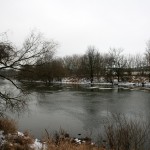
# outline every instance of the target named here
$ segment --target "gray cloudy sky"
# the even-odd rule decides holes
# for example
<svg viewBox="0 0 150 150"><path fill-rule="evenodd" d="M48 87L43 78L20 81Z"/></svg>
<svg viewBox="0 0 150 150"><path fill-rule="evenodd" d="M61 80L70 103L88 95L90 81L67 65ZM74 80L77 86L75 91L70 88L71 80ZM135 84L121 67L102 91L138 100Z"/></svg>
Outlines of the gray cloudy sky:
<svg viewBox="0 0 150 150"><path fill-rule="evenodd" d="M19 45L22 42L32 29L37 29L41 32L44 33L47 38L51 38L59 42L60 46L57 53L60 56L68 55L76 53L79 54L83 54L86 50L88 45L94 45L101 52L107 52L110 47L123 48L125 53L144 53L146 45L146 43L150 38L150 0L0 0L0 33L8 31L9 39Z"/></svg>

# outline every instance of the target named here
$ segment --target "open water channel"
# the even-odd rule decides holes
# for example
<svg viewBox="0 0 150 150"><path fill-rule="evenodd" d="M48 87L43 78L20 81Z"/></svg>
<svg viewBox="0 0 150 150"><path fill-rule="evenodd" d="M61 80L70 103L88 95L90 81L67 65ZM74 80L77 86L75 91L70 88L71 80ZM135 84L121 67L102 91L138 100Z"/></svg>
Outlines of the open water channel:
<svg viewBox="0 0 150 150"><path fill-rule="evenodd" d="M87 86L83 85L52 85L46 86L41 83L32 84L34 83L24 83L26 84L19 83L22 87L30 92L30 94L27 99L28 107L18 114L9 112L7 114L14 119L18 121L19 130L22 131L29 130L34 136L39 138L44 134L46 129L51 133L53 133L61 128L69 132L72 136L77 137L79 133L84 136L87 136L91 134L95 136L102 130L106 117L112 113L120 113L136 118L140 117L145 119L149 121L150 117L150 91L139 91L126 89L108 88L92 89L91 91ZM5 88L10 87L10 83L4 83L3 81L0 85L2 89L5 85Z"/></svg>

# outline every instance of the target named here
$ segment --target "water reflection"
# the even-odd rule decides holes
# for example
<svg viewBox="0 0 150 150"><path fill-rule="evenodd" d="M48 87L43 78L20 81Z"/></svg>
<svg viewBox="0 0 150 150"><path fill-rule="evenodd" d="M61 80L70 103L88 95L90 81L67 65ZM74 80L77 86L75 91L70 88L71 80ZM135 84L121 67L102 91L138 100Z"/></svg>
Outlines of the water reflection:
<svg viewBox="0 0 150 150"><path fill-rule="evenodd" d="M88 131L92 131L94 135L99 131L100 131L103 126L104 121L107 116L111 113L121 113L129 115L127 116L135 117L139 118L139 115L148 120L150 117L149 113L150 103L150 95L148 92L138 91L123 90L113 89L103 89L99 90L95 89L92 89L93 91L87 88L89 86L81 85L83 86L75 85L51 85L45 86L44 84L40 83L29 84L25 83L26 84L22 84L22 87L27 90L31 92L28 103L28 110L19 117L15 114L10 114L10 116L18 120L19 124L20 130L30 129L30 130L35 136L40 137L46 127L47 131L53 132L61 127L69 132L74 136L77 136L78 133L84 134Z"/></svg>

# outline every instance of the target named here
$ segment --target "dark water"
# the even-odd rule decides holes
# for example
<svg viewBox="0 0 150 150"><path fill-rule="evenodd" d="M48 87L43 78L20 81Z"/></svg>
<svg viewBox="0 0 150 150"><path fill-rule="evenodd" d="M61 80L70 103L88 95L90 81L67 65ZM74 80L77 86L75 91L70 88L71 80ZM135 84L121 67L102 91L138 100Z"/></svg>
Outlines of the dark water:
<svg viewBox="0 0 150 150"><path fill-rule="evenodd" d="M31 92L28 101L27 99L28 108L18 115L17 113L11 114L13 113L8 113L10 116L18 121L20 131L24 131L27 129L36 137L40 137L46 132L43 130L47 129L50 133L54 133L57 129L57 131L61 128L69 132L73 136L78 136L79 132L84 136L92 134L92 135L96 135L102 130L104 123L105 118L111 113L122 113L135 118L140 116L140 117L145 119L149 121L150 117L150 92L146 91L133 91L126 89L122 90L114 89L99 89L101 90L94 89L92 90L87 88L87 87L75 85L76 86L70 85L52 85L46 86L40 83L35 84L22 84L22 87ZM7 85L9 87L8 82ZM5 85L1 85L1 87Z"/></svg>

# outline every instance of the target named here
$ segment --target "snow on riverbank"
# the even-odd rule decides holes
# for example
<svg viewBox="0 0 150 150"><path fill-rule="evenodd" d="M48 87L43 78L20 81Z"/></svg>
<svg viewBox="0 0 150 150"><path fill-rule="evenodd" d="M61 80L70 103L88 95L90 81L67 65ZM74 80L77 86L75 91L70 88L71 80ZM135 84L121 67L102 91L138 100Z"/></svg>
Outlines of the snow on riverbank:
<svg viewBox="0 0 150 150"><path fill-rule="evenodd" d="M0 131L0 149L6 146L8 150L9 149L16 149L22 147L22 148L24 147L28 147L28 149L37 150L48 150L48 146L47 146L46 142L43 142L37 139L32 139L34 138L30 136L30 135L26 133L18 132L14 134L13 132L13 134L7 133L9 134L4 134L4 131ZM66 141L70 141L72 143L79 145L86 144L87 142L87 144L92 146L96 145L91 141L91 139L87 137L79 139L77 138L73 138L69 137L68 133L66 137L66 134L62 135L60 135L59 140L62 141L64 140L64 142Z"/></svg>
<svg viewBox="0 0 150 150"><path fill-rule="evenodd" d="M18 132L15 134L6 134L5 136L3 131L0 131L0 148L4 145L6 144L10 146L8 147L13 147L14 144L16 147L17 143L18 145L21 144L21 145L23 144L27 144L29 148L32 148L34 150L46 150L46 144L41 142L40 140L31 138L29 135L25 135L24 133Z"/></svg>
<svg viewBox="0 0 150 150"><path fill-rule="evenodd" d="M80 79L76 78L71 78L67 77L69 78L64 78L60 81L54 80L51 82L49 83L58 84L73 84L82 85L86 85L88 86L93 85L94 88L96 85L105 86L111 86L116 85L120 86L135 87L145 87L150 88L150 82L148 80L144 79L142 80L144 81L141 81L137 80L139 81L134 80L136 81L126 82L118 82L118 80L114 79L114 81L112 82L106 82L103 78L99 80L95 79L94 80L92 84L91 84L90 80L83 78ZM45 81L32 81L32 83L45 83ZM26 80L21 80L24 82L29 82Z"/></svg>

